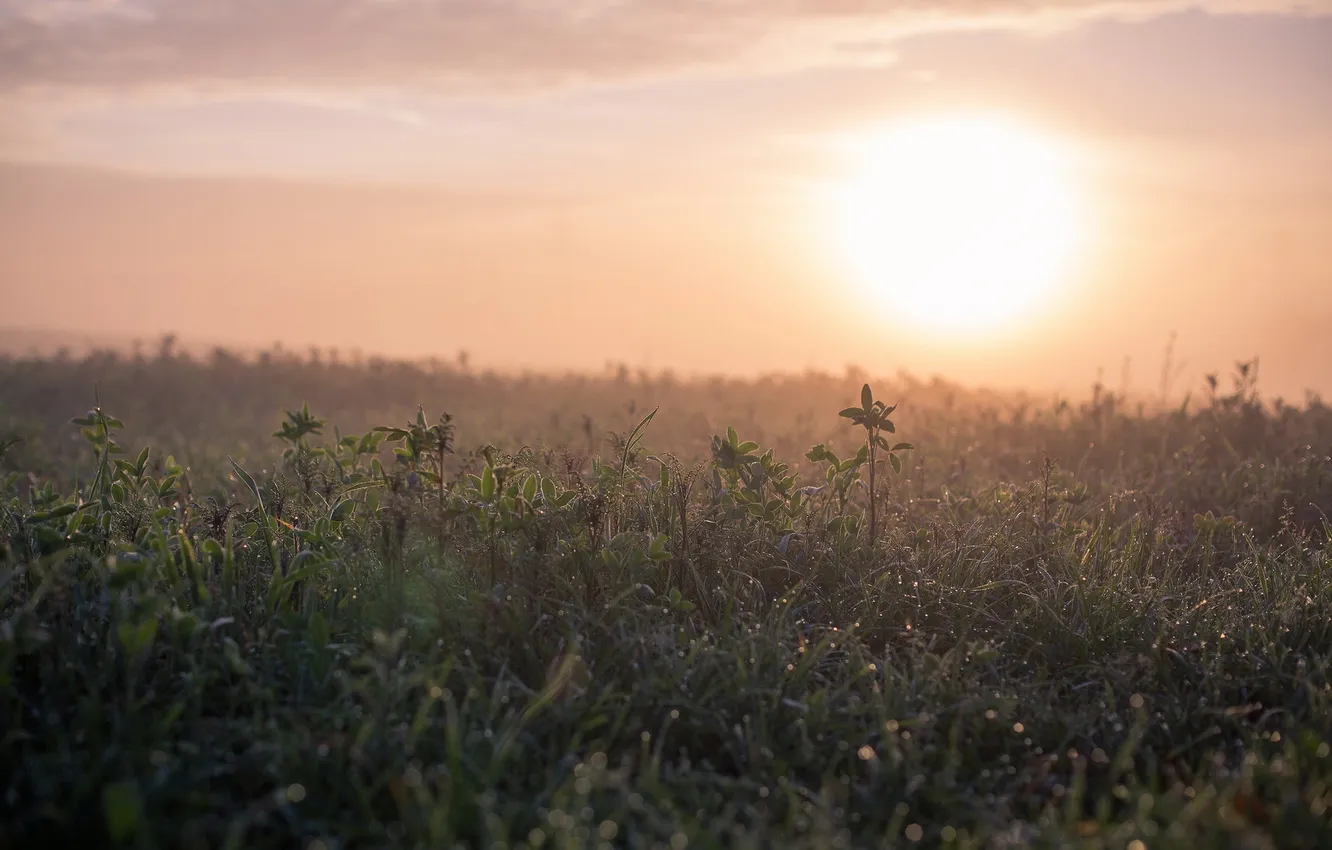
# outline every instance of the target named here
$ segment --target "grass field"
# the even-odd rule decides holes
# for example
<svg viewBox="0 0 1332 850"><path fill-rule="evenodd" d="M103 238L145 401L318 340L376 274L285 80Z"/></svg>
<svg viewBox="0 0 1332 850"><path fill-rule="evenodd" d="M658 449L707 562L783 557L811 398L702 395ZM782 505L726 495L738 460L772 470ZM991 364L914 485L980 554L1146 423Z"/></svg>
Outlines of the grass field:
<svg viewBox="0 0 1332 850"><path fill-rule="evenodd" d="M817 375L747 381L690 381L623 371L595 377L511 377L389 362L344 363L285 355L191 359L165 350L150 358L0 359L0 847L749 847L1010 846L1307 848L1332 846L1332 571L1327 548L1332 507L1332 409L1311 397L1294 406L1261 397L1254 363L1169 404L1138 404L1101 388L1076 402L982 394L934 381Z"/></svg>

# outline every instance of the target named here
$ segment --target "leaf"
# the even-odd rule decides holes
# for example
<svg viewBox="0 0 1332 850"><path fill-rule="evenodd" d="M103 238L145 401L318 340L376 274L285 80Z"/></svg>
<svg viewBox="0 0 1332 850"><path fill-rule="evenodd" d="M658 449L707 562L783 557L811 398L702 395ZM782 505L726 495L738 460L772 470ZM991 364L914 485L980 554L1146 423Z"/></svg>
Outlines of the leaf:
<svg viewBox="0 0 1332 850"><path fill-rule="evenodd" d="M524 482L523 489L523 498L529 505L535 501L538 490L538 482L536 476L531 476Z"/></svg>
<svg viewBox="0 0 1332 850"><path fill-rule="evenodd" d="M913 444L906 442L900 442L893 446L891 450L892 452L913 450L914 448Z"/></svg>
<svg viewBox="0 0 1332 850"><path fill-rule="evenodd" d="M890 462L895 472L900 474L902 467L900 458L895 454L890 454L889 457Z"/></svg>
<svg viewBox="0 0 1332 850"><path fill-rule="evenodd" d="M288 586L293 585L297 582L308 579L316 575L329 563L313 553L310 553L310 557L305 560L317 560L318 562L291 571L284 579L283 586ZM294 560L293 564L300 563L300 560Z"/></svg>
<svg viewBox="0 0 1332 850"><path fill-rule="evenodd" d="M138 559L130 561L128 556L108 561L108 566L112 566L112 571L107 581L113 589L122 589L128 586L143 576L147 570L147 561Z"/></svg>
<svg viewBox="0 0 1332 850"><path fill-rule="evenodd" d="M759 448L759 443L752 441L745 441L736 447L736 452L741 455L746 455L754 451Z"/></svg>
<svg viewBox="0 0 1332 850"><path fill-rule="evenodd" d="M839 414L839 416L845 418L857 419L864 416L865 411L860 408L850 407L842 410Z"/></svg>
<svg viewBox="0 0 1332 850"><path fill-rule="evenodd" d="M329 622L322 612L315 612L311 617L309 625L309 631L312 645L319 649L325 648L330 641L331 633Z"/></svg>
<svg viewBox="0 0 1332 850"><path fill-rule="evenodd" d="M341 522L351 515L355 507L355 500L345 498L334 506L330 513L330 518L335 522Z"/></svg>
<svg viewBox="0 0 1332 850"><path fill-rule="evenodd" d="M496 480L493 467L487 465L484 469L479 481L479 490L481 498L486 501L490 501L494 497L496 488Z"/></svg>
<svg viewBox="0 0 1332 850"><path fill-rule="evenodd" d="M873 405L873 398L870 386L867 382L863 387L861 393L861 403L863 411L868 414L872 411Z"/></svg>
<svg viewBox="0 0 1332 850"><path fill-rule="evenodd" d="M262 508L262 499L260 489L252 476L241 467L239 463L229 457L230 464L240 479L250 490Z"/></svg>
<svg viewBox="0 0 1332 850"><path fill-rule="evenodd" d="M136 656L150 645L154 639L158 624L156 619L149 619L136 625L126 622L119 624L117 628L117 636L125 650L130 656Z"/></svg>
<svg viewBox="0 0 1332 850"><path fill-rule="evenodd" d="M632 431L626 443L626 451L640 441L642 433L645 429L653 420L659 408L655 408L645 416Z"/></svg>
<svg viewBox="0 0 1332 850"><path fill-rule="evenodd" d="M138 785L132 780L105 785L102 791L102 801L107 830L114 843L121 844L127 843L137 830L141 816L142 806Z"/></svg>
<svg viewBox="0 0 1332 850"><path fill-rule="evenodd" d="M655 536L649 544L648 555L649 559L655 562L669 560L671 556L667 548L668 539L665 534L660 534Z"/></svg>
<svg viewBox="0 0 1332 850"><path fill-rule="evenodd" d="M50 511L47 515L49 519L56 519L71 515L78 509L78 505L70 502L58 506Z"/></svg>

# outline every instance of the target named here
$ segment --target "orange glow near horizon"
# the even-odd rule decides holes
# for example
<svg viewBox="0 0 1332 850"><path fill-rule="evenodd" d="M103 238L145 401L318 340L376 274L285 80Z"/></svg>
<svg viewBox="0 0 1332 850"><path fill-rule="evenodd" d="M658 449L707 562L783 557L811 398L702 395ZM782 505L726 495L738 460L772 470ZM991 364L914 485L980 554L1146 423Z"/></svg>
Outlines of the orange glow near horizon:
<svg viewBox="0 0 1332 850"><path fill-rule="evenodd" d="M1015 122L997 117L965 114L908 121L860 137L853 143L855 167L833 193L830 218L834 246L858 287L900 322L944 336L1009 328L1038 313L1069 282L1086 224L1081 201L1069 171L1070 156L1057 143Z"/></svg>
<svg viewBox="0 0 1332 850"><path fill-rule="evenodd" d="M0 353L115 348L176 333L182 349L317 349L384 357L466 359L477 370L599 373L610 363L685 376L839 372L852 363L873 374L935 375L970 386L1071 394L1100 381L1138 393L1185 393L1234 362L1260 356L1268 396L1332 395L1332 0L1214 0L1123 3L932 3L613 2L285 0L0 0ZM1179 378L1163 380L1168 341Z"/></svg>

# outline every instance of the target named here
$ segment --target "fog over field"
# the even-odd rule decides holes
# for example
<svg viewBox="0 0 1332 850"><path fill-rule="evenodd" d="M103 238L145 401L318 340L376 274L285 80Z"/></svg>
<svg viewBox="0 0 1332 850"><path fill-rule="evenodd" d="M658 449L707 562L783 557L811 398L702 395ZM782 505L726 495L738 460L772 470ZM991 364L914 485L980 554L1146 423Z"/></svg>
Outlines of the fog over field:
<svg viewBox="0 0 1332 850"><path fill-rule="evenodd" d="M1321 3L1212 3L1184 13L1167 4L950 4L944 7L867 4L838 12L732 3L725 12L650 2L547 11L523 4L339 3L58 3L8 0L0 13L6 57L0 77L0 238L4 245L3 326L129 340L175 332L184 340L252 348L322 346L389 356L452 357L461 349L488 367L600 370L606 361L686 373L748 374L861 364L873 372L936 373L971 384L1080 390L1102 370L1116 383L1128 357L1135 385L1152 387L1171 333L1195 383L1211 365L1259 354L1272 392L1328 391L1332 286L1324 247L1332 238L1332 26ZM1032 209L1036 181L999 145L985 144L996 171L1026 175L1020 187L977 198L987 160L936 144L937 159L912 168L922 183L874 189L867 172L897 132L977 117L993 118L1057 156L1059 189L1070 197L1057 214ZM950 326L946 310L916 311L922 292L967 292L953 303L1022 300L995 322ZM897 202L918 222L941 221L952 278L910 264L913 248L936 237L888 226ZM845 237L864 221L885 255L865 266ZM880 200L843 215L836 198L867 184ZM1054 258L1056 231L1070 230L1067 248ZM970 191L940 174L973 174Z"/></svg>

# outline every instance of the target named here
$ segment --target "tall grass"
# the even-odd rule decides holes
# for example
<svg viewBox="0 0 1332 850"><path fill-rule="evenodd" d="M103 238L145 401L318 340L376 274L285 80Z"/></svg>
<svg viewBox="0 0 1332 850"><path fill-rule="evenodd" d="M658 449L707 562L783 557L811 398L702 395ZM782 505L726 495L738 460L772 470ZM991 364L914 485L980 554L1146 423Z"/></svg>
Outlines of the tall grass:
<svg viewBox="0 0 1332 850"><path fill-rule="evenodd" d="M857 846L1318 847L1332 841L1329 660L1332 636L1326 512L1332 504L1332 414L1314 398L1297 407L1264 402L1248 370L1186 407L1140 410L1103 391L1081 404L1032 405L904 380L876 394L899 400L900 472L865 448L866 433L836 416L861 393L857 377L730 386L712 409L713 386L656 380L511 379L383 366L108 360L4 362L0 400L11 413L0 531L0 846L556 846ZM85 393L93 375L106 406L57 427L51 409ZM348 434L321 418L329 397L356 423ZM265 413L278 390L311 405ZM411 396L456 414L397 409ZM604 441L576 408L620 434ZM460 407L433 391L459 388Z"/></svg>

